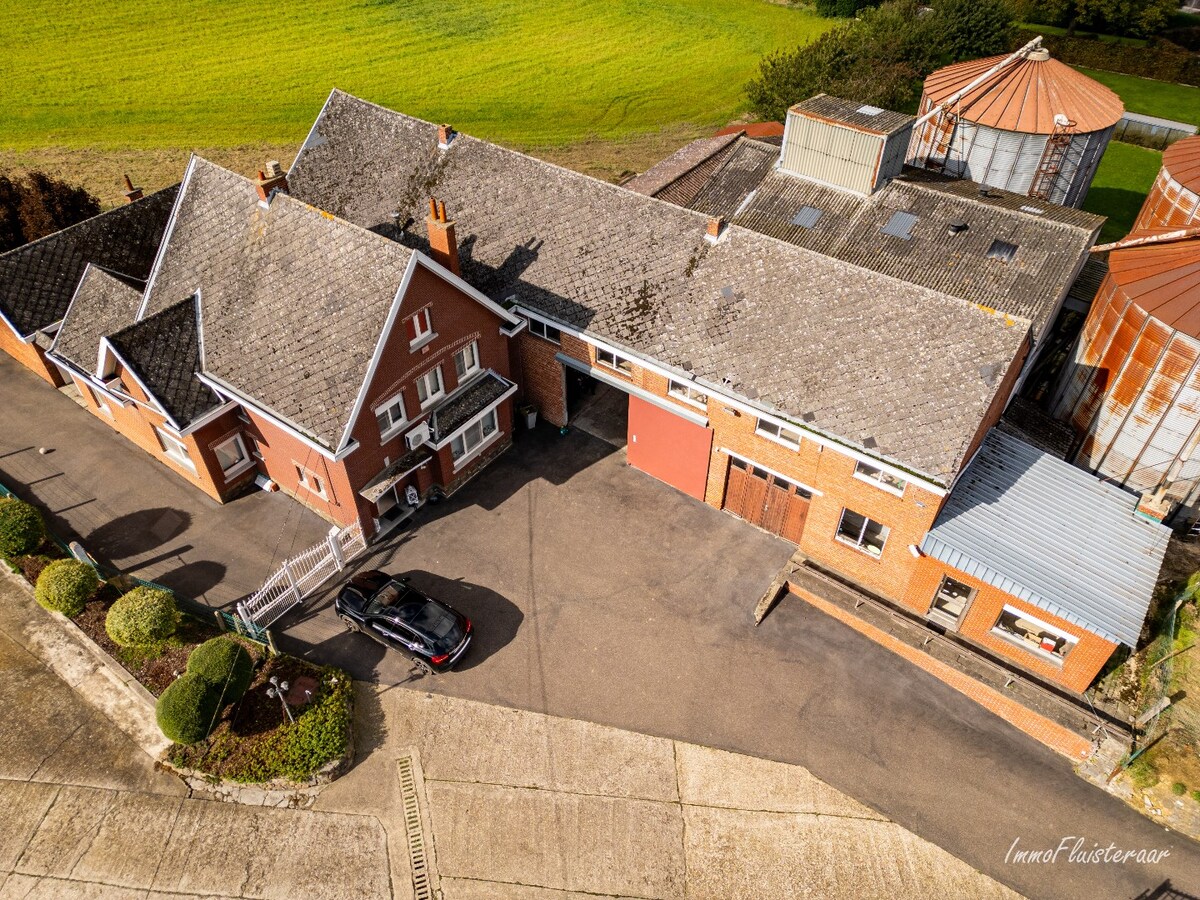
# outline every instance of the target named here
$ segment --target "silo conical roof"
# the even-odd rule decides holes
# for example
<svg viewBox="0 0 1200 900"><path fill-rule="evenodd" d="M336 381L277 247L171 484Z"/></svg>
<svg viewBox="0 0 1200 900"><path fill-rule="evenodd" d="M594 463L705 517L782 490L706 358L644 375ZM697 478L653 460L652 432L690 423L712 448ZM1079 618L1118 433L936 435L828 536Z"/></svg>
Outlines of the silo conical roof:
<svg viewBox="0 0 1200 900"><path fill-rule="evenodd" d="M1172 144L1164 151L1162 164L1172 179L1195 193L1200 194L1200 136L1193 136Z"/></svg>
<svg viewBox="0 0 1200 900"><path fill-rule="evenodd" d="M1025 57L1013 61L981 85L970 91L955 105L960 115L971 122L1001 130L1049 135L1055 131L1055 115L1062 114L1075 123L1076 132L1103 131L1118 122L1124 114L1123 102L1110 89L1053 58L1045 50L1034 50ZM949 65L927 76L924 86L925 95L937 106L1003 60L1003 55Z"/></svg>
<svg viewBox="0 0 1200 900"><path fill-rule="evenodd" d="M1113 249L1108 257L1110 276L1122 292L1147 313L1179 331L1200 339L1200 234L1187 238ZM1179 233L1178 228L1146 228L1131 233L1125 240Z"/></svg>

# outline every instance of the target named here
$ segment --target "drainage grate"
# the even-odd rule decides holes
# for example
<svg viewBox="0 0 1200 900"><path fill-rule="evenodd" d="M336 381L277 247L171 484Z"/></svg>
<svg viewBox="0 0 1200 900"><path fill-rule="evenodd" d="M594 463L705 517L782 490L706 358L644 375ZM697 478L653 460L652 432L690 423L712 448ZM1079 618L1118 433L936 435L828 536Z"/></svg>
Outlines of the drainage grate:
<svg viewBox="0 0 1200 900"><path fill-rule="evenodd" d="M422 826L412 759L408 756L402 756L397 760L403 805L403 809L415 900L434 900L435 895L432 887L425 845L425 838Z"/></svg>

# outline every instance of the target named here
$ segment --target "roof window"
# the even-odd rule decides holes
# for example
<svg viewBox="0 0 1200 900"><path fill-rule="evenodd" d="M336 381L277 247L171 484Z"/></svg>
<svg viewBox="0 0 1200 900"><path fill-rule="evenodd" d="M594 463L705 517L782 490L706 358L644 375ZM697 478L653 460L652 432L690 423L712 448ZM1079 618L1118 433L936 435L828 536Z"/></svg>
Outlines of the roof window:
<svg viewBox="0 0 1200 900"><path fill-rule="evenodd" d="M888 221L881 229L883 233L906 240L911 240L911 230L918 221L918 216L904 211L894 211Z"/></svg>
<svg viewBox="0 0 1200 900"><path fill-rule="evenodd" d="M987 258L997 260L1004 263L1007 263L1013 260L1018 249L1017 245L997 239L993 241L986 254Z"/></svg>
<svg viewBox="0 0 1200 900"><path fill-rule="evenodd" d="M1022 205L1019 210L1034 215L1043 215L1046 211L1043 209L1035 206L1027 205Z"/></svg>
<svg viewBox="0 0 1200 900"><path fill-rule="evenodd" d="M811 206L803 206L791 219L791 224L804 228L809 229L815 226L823 214L821 210Z"/></svg>
<svg viewBox="0 0 1200 900"><path fill-rule="evenodd" d="M864 115L875 116L883 112L882 108L869 105L864 105L858 108L857 112Z"/></svg>

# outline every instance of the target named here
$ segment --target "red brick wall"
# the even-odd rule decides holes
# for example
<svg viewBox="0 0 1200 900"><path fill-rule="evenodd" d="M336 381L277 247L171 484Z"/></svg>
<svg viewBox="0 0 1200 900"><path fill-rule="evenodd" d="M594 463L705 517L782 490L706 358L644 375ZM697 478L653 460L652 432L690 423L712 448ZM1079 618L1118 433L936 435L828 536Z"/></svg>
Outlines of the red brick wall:
<svg viewBox="0 0 1200 900"><path fill-rule="evenodd" d="M562 349L558 344L531 334L527 330L521 332L515 340L516 356L519 361L521 393L525 401L534 405L538 410L540 417L557 426L565 425L566 421L564 366L553 357ZM569 335L563 338L569 340Z"/></svg>
<svg viewBox="0 0 1200 900"><path fill-rule="evenodd" d="M5 322L0 322L0 349L55 387L62 386L65 382L57 367L46 358L43 351L35 344L22 342Z"/></svg>
<svg viewBox="0 0 1200 900"><path fill-rule="evenodd" d="M922 614L928 611L943 576L947 575L973 588L976 592L960 623L959 632L974 642L1040 676L1078 692L1086 690L1115 650L1117 645L1092 633L930 557L922 557L913 568L913 574L902 599L905 605ZM990 633L1006 604L1077 638L1078 642L1067 654L1060 666L1001 637Z"/></svg>

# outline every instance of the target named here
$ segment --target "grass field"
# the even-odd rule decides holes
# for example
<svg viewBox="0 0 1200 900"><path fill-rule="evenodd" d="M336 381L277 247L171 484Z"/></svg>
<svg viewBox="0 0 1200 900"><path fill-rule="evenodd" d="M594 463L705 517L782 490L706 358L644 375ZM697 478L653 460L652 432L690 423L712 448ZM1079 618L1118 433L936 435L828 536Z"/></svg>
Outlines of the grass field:
<svg viewBox="0 0 1200 900"><path fill-rule="evenodd" d="M1152 80L1135 76L1083 68L1078 70L1110 88L1119 95L1128 111L1169 119L1200 126L1200 87L1196 87Z"/></svg>
<svg viewBox="0 0 1200 900"><path fill-rule="evenodd" d="M556 146L591 138L616 139L684 122L706 127L727 123L744 105L742 90L764 52L810 40L831 24L812 13L765 0L311 0L291 4L214 0L184 3L161 0L33 0L0 6L0 149L215 147L299 143L334 85L395 109L453 125L490 140L525 146Z"/></svg>
<svg viewBox="0 0 1200 900"><path fill-rule="evenodd" d="M1161 166L1162 153L1119 142L1111 142L1105 152L1084 204L1084 210L1110 217L1100 236L1100 243L1115 241L1127 234Z"/></svg>

